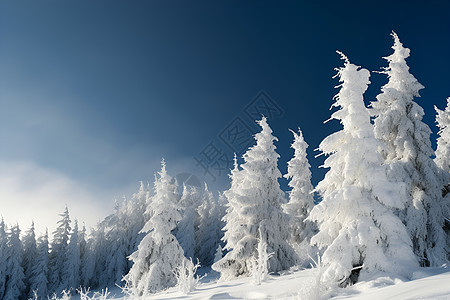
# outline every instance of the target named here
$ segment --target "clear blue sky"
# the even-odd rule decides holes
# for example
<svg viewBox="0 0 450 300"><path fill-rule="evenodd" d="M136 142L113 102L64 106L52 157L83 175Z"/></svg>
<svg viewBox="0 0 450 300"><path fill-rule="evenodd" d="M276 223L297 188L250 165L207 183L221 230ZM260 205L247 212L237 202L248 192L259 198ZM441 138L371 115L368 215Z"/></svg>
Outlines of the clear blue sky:
<svg viewBox="0 0 450 300"><path fill-rule="evenodd" d="M207 181L214 190L227 187L227 176L213 167L223 166L225 157L230 159L234 150L246 145L249 133L257 129L252 121L252 112L268 113L262 105L265 100L272 114L268 121L279 139L280 169L284 172L293 152L289 148L292 138L289 128L301 127L308 145L314 184L323 178L322 159L314 159L314 150L325 136L341 128L336 122L322 123L329 118L336 82L334 68L342 64L335 50L342 50L353 63L375 71L386 65L382 57L392 53L390 31L395 30L405 46L411 49L410 70L425 87L418 102L425 109L427 122L436 136L434 104L444 109L446 97L450 96L449 76L450 62L450 1L255 1L39 1L1 0L0 9L0 212L9 223L19 220L26 229L32 216L40 226L50 226L67 203L74 216L91 224L111 210L114 200L137 189L139 180L151 181L161 158L165 156L171 175L187 172ZM366 94L367 101L373 100L386 80L383 75L372 73L372 84ZM206 153L210 159L211 174L205 174L198 161L208 165ZM254 98L263 90L270 98ZM242 137L233 136L234 130L243 133Z"/></svg>

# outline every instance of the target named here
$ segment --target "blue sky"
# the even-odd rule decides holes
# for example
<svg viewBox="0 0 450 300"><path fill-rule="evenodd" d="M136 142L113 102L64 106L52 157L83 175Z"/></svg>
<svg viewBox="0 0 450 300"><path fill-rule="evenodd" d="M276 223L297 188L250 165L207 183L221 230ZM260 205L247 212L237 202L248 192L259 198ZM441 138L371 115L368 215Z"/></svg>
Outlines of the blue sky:
<svg viewBox="0 0 450 300"><path fill-rule="evenodd" d="M269 122L279 140L280 168L284 174L292 152L289 148L292 138L288 128L295 129L300 125L308 144L314 184L323 177L324 170L318 168L324 158L314 159L314 150L324 137L341 128L336 122L322 123L328 119L337 81L331 77L342 63L335 51L342 50L353 63L375 72L387 64L382 58L392 53L390 31L395 30L406 47L411 48L410 70L425 87L418 102L425 110L425 120L436 135L434 104L443 109L450 92L448 71L450 67L450 1L314 1L123 1L0 1L0 189L1 213L9 223L20 221L24 230L34 218L38 227L52 227L67 203L73 216L91 225L111 211L115 199L137 190L139 180L152 181L162 156L166 158L170 174L191 173L217 190L225 188L228 183L226 172L217 170L225 167L233 152L246 145L255 129L254 113L270 114ZM386 80L383 75L372 73L370 87L366 95L366 101L373 100ZM232 141L232 132L244 135ZM209 167L207 174L201 165Z"/></svg>

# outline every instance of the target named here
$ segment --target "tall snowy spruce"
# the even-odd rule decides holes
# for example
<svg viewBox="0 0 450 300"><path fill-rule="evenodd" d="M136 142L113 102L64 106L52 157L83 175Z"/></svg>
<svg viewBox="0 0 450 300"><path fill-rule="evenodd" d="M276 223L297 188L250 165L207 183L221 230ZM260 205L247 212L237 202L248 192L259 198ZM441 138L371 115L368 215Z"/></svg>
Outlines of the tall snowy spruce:
<svg viewBox="0 0 450 300"><path fill-rule="evenodd" d="M7 257L6 264L6 280L5 293L2 299L7 300L15 300L20 299L25 291L25 285L24 283L25 277L22 265L23 259L23 248L22 244L20 240L20 230L17 224L10 228L8 243Z"/></svg>
<svg viewBox="0 0 450 300"><path fill-rule="evenodd" d="M435 106L435 109L437 113L436 120L437 125L439 129L439 136L437 140L437 148L435 154L436 156L435 161L438 167L443 171L444 175L444 182L446 185L450 185L450 97L447 100L447 106L445 110L441 110ZM450 190L450 186L448 187Z"/></svg>
<svg viewBox="0 0 450 300"><path fill-rule="evenodd" d="M437 114L436 119L437 125L439 129L437 143L436 156L434 160L441 171L442 183L442 194L444 198L444 204L443 204L446 209L444 212L445 219L446 217L444 229L447 235L447 246L448 256L450 260L450 226L450 96L447 100L447 108L443 111L435 107Z"/></svg>
<svg viewBox="0 0 450 300"><path fill-rule="evenodd" d="M410 240L405 227L397 216L392 213L393 208L403 208L405 195L404 186L391 183L388 179L383 160L377 149L383 145L375 138L368 111L364 105L363 96L369 84L369 71L350 63L345 56L341 54L345 62L344 67L337 69L341 84L339 93L335 96L336 102L332 105L341 109L332 114L331 119L339 120L344 129L327 137L319 145L319 150L328 156L323 166L330 169L316 188L322 196L322 202L313 208L309 218L318 222L319 232L311 239L311 243L316 244L323 250L322 262L324 269L321 281L338 283L343 286L373 272L380 271L403 276L410 276L410 268L417 265Z"/></svg>
<svg viewBox="0 0 450 300"><path fill-rule="evenodd" d="M66 258L64 262L63 269L61 274L62 284L62 288L66 290L79 288L80 282L80 264L81 266L80 256L78 224L77 220L75 220L72 232L71 232L66 254Z"/></svg>
<svg viewBox="0 0 450 300"><path fill-rule="evenodd" d="M277 180L282 176L277 166L279 156L276 152L273 142L277 140L273 135L265 117L257 122L263 130L255 135L256 145L250 148L243 156L245 161L240 171L235 159L235 166L231 173L231 188L224 193L229 202L226 216L224 218L226 222L224 240L226 244L225 249L229 251L224 257L213 265L213 269L221 273L221 280L227 280L241 276L250 276L252 271L252 262L258 258L257 248L260 237L267 245L267 253L274 253L269 260L268 272L275 272L287 269L297 263L298 258L295 252L288 242L290 233L285 229L289 227L287 215L282 211L282 204L287 202Z"/></svg>
<svg viewBox="0 0 450 300"><path fill-rule="evenodd" d="M202 266L211 266L214 261L215 253L218 246L223 235L221 229L221 218L223 217L220 205L214 198L212 192L209 191L206 182L202 195L202 204L197 209L199 217L198 227L195 238L196 240L196 255Z"/></svg>
<svg viewBox="0 0 450 300"><path fill-rule="evenodd" d="M382 72L388 75L388 83L382 87L381 93L376 97L377 101L372 102L375 131L375 136L386 144L386 148L381 152L390 169L390 180L405 183L408 189L408 196L405 209L399 210L398 214L406 226L413 244L414 251L422 266L439 266L447 262L447 254L446 235L443 229L444 221L445 204L442 200L442 187L439 170L432 158L433 154L430 139L431 130L422 120L424 113L423 109L414 101L414 97L419 97L419 92L423 87L410 72L405 60L410 55L410 50L404 47L396 34L392 33L394 41L393 49L394 53L386 58L390 65Z"/></svg>
<svg viewBox="0 0 450 300"><path fill-rule="evenodd" d="M290 224L291 240L294 245L303 246L309 245L309 240L315 232L315 227L312 221L306 219L314 205L313 192L313 187L311 183L311 178L310 165L307 159L307 155L306 150L308 145L304 140L302 132L299 127L298 133L291 130L294 137L294 141L291 147L294 151L294 156L288 163L288 172L283 176L289 180L289 186L291 190L289 193L289 202L284 205L284 209L290 218ZM307 252L308 250L301 246L300 252Z"/></svg>
<svg viewBox="0 0 450 300"><path fill-rule="evenodd" d="M7 262L8 244L8 239L6 231L7 229L3 219L3 217L0 222L0 299L3 299L5 291L6 283Z"/></svg>
<svg viewBox="0 0 450 300"><path fill-rule="evenodd" d="M53 240L51 244L51 250L49 254L49 276L48 280L49 282L48 286L49 292L58 294L62 291L67 287L65 282L64 274L64 267L66 263L71 229L70 222L71 224L69 213L67 206L66 205L64 212L60 214L61 218L58 222L58 226L53 233Z"/></svg>
<svg viewBox="0 0 450 300"><path fill-rule="evenodd" d="M182 194L180 201L181 210L180 212L182 219L178 224L176 229L175 235L187 258L195 259L195 248L196 244L195 235L196 227L198 227L198 223L199 217L197 211L198 206L200 205L201 197L201 193L198 187L188 186L184 184Z"/></svg>
<svg viewBox="0 0 450 300"><path fill-rule="evenodd" d="M35 257L31 271L30 277L28 278L29 284L29 290L28 299L32 299L35 292L39 299L46 299L48 292L47 286L48 282L47 278L48 274L48 254L49 248L48 235L47 230L44 235L40 236L37 241L36 257Z"/></svg>
<svg viewBox="0 0 450 300"><path fill-rule="evenodd" d="M22 240L23 248L24 249L23 256L23 261L22 265L24 270L25 278L24 282L26 287L25 290L25 295L31 295L30 297L31 299L32 294L29 289L30 285L30 280L32 276L32 270L34 263L35 265L35 260L37 256L37 246L36 242L34 222L32 222L30 229L26 233Z"/></svg>
<svg viewBox="0 0 450 300"><path fill-rule="evenodd" d="M179 203L179 196L176 182L166 173L166 165L163 159L161 171L158 173L159 177L155 176L154 195L151 199L146 213L151 215L150 219L140 231L146 234L140 243L137 250L130 257L134 264L129 272L124 278L130 291L136 295L145 295L149 293L157 292L177 284L176 276L174 271L184 263L186 266L189 262L185 257L182 249L172 232L175 228L181 219Z"/></svg>
<svg viewBox="0 0 450 300"><path fill-rule="evenodd" d="M101 221L92 232L83 252L80 246L80 253L82 261L81 278L83 286L88 286L95 288L113 287L120 284L124 275L127 274L132 266L132 261L128 261L128 256L137 250L138 245L144 236L140 231L149 219L149 215L145 213L149 196L149 188L141 181L138 191L129 199L124 198L122 202L116 201L114 208L114 212Z"/></svg>

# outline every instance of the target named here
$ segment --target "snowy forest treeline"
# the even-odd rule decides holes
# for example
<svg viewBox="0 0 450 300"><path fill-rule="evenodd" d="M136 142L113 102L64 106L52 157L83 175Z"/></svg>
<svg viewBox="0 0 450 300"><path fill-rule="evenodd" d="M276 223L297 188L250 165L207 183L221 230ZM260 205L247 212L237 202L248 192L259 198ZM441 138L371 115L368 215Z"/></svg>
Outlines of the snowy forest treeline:
<svg viewBox="0 0 450 300"><path fill-rule="evenodd" d="M327 157L323 166L329 170L316 187L312 187L310 168L306 154L307 145L300 130L292 131L294 155L288 163L288 173L282 175L278 168L278 155L274 144L277 140L264 117L258 122L262 130L254 136L256 144L247 150L240 165L235 156L234 167L230 172L231 188L215 196L207 187L180 186L168 173L164 159L152 186L141 183L138 191L130 198L116 203L113 213L88 232L75 221L71 221L67 206L50 241L47 233L36 238L33 224L22 236L18 225L8 226L0 221L0 299L24 299L35 297L44 299L51 294L69 290L73 292L80 287L102 288L120 285L133 295L143 295L160 291L177 284L194 270L196 261L220 273L221 280L230 280L243 276L259 276L269 272L280 272L295 267L306 267L320 255L320 282L344 287L379 271L407 279L418 266L440 266L449 262L450 234L450 97L446 109L436 108L436 121L439 128L436 152L432 149L430 139L431 129L422 121L425 111L414 101L423 87L409 71L406 60L410 53L394 32L393 54L385 58L389 64L381 71L389 78L374 102L366 108L363 95L370 83L370 71L353 64L340 52L345 65L336 69L340 84L331 118L341 122L343 129L326 137L318 148ZM290 192L287 199L278 182L282 176L289 181ZM314 204L313 192L320 194L320 204Z"/></svg>

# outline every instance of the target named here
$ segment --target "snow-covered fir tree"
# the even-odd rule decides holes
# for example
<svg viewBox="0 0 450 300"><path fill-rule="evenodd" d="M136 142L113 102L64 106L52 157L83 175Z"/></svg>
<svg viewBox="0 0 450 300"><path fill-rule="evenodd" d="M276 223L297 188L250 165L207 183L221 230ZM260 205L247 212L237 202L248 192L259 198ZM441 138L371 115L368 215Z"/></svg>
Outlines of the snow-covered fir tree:
<svg viewBox="0 0 450 300"><path fill-rule="evenodd" d="M198 225L199 217L197 209L201 202L201 192L199 188L192 186L188 186L184 184L181 198L180 203L182 209L181 214L182 218L177 227L175 231L175 235L177 239L185 254L186 258L190 258L195 259L195 250L196 244L195 233Z"/></svg>
<svg viewBox="0 0 450 300"><path fill-rule="evenodd" d="M323 200L312 209L309 218L318 222L319 232L311 239L311 243L316 244L323 250L322 262L324 270L321 281L337 283L344 285L356 281L360 269L363 276L377 271L382 271L403 276L411 276L409 268L417 266L417 262L412 250L412 244L405 227L397 216L391 211L395 208L403 208L406 196L404 185L392 183L388 180L386 168L383 164L383 159L377 150L383 145L375 138L368 111L364 105L363 96L369 84L369 71L350 63L345 56L341 54L345 62L344 67L337 69L341 84L339 93L335 96L336 102L332 105L341 109L332 114L331 118L341 121L344 129L324 138L318 149L328 156L323 166L330 169L317 187Z"/></svg>
<svg viewBox="0 0 450 300"><path fill-rule="evenodd" d="M123 276L128 273L133 263L128 260L128 256L137 250L137 247L145 234L139 232L149 218L149 215L145 213L149 196L149 190L142 181L138 190L130 199L125 199L121 202L116 202L113 213L107 216L103 221L98 224L91 234L87 247L87 251L94 254L93 259L90 254L86 259L94 261L95 268L91 271L90 266L92 263L86 265L85 272L90 275L91 281L90 286L94 288L105 287L111 287L121 283ZM82 263L83 267L86 264Z"/></svg>
<svg viewBox="0 0 450 300"><path fill-rule="evenodd" d="M435 105L435 109L437 113L436 122L439 129L437 143L435 162L441 171L442 185L443 204L444 208L445 224L444 229L447 235L447 248L449 260L450 260L450 190L450 96L447 100L447 106L444 111L439 109Z"/></svg>
<svg viewBox="0 0 450 300"><path fill-rule="evenodd" d="M90 275L90 270L94 270L92 266L86 266L94 263L92 252L90 251L89 242L87 234L85 225L84 225L79 233L78 244L79 244L80 258L80 270L79 274L80 278L80 286L85 287L89 287Z"/></svg>
<svg viewBox="0 0 450 300"><path fill-rule="evenodd" d="M106 253L105 264L98 264L97 267L103 268L97 273L100 273L99 282L100 287L113 286L117 283L121 282L123 276L127 271L127 261L126 257L132 253L127 253L126 236L126 230L127 222L132 220L126 220L126 212L124 208L124 204L120 204L116 201L113 214L107 216L100 226L105 226L105 237Z"/></svg>
<svg viewBox="0 0 450 300"><path fill-rule="evenodd" d="M126 233L125 235L127 239L127 267L126 271L123 275L127 273L132 266L132 262L128 258L129 255L136 251L138 246L145 235L145 234L140 232L143 227L150 218L152 213L146 213L147 207L150 201L150 191L149 184L145 185L141 180L139 189L137 193L133 194L132 198L127 202L125 207L126 211Z"/></svg>
<svg viewBox="0 0 450 300"><path fill-rule="evenodd" d="M221 211L219 204L214 198L212 192L209 191L206 182L202 195L202 204L196 209L199 216L198 229L196 232L196 255L202 266L210 266L214 262L215 252L222 236L221 231L221 217L222 219Z"/></svg>
<svg viewBox="0 0 450 300"><path fill-rule="evenodd" d="M34 222L32 222L31 226L23 238L22 241L24 251L23 254L23 266L25 277L24 283L26 287L25 290L25 295L31 295L29 290L31 275L32 277L32 268L35 262L37 255L37 249L35 231Z"/></svg>
<svg viewBox="0 0 450 300"><path fill-rule="evenodd" d="M163 159L161 170L155 178L154 189L154 196L152 197L146 212L152 216L142 229L142 233L147 233L140 243L137 250L130 257L134 264L127 275L124 278L128 286L134 294L143 295L156 292L176 285L177 281L174 272L178 267L189 262L185 257L182 249L172 232L176 228L177 224L181 219L179 201L179 196L176 182L167 174L165 161Z"/></svg>
<svg viewBox="0 0 450 300"><path fill-rule="evenodd" d="M235 160L235 166L231 173L232 186L225 194L229 201L229 205L225 218L226 224L224 228L225 232L224 239L226 243L225 249L229 251L224 257L213 265L213 269L221 273L221 279L226 280L241 276L251 276L251 263L257 256L257 248L259 232L267 244L267 251L274 254L269 260L269 272L275 272L287 269L297 263L298 258L294 250L288 243L290 233L285 229L289 227L287 215L282 211L282 204L286 202L284 195L280 188L278 181L281 175L277 165L279 156L276 152L274 143L277 139L273 134L264 116L258 123L263 130L255 135L256 145L250 148L244 155L244 163L240 171Z"/></svg>
<svg viewBox="0 0 450 300"><path fill-rule="evenodd" d="M394 53L386 58L390 65L382 72L388 75L388 83L382 87L381 93L376 97L377 101L372 102L375 130L375 136L386 144L382 154L390 168L390 180L406 183L409 196L406 202L406 208L399 211L399 215L406 226L413 244L414 250L422 266L439 266L447 262L447 254L446 235L443 229L444 223L444 214L447 209L442 199L442 187L438 168L432 158L433 154L430 139L431 130L422 120L424 113L423 109L414 101L414 97L419 97L419 91L424 88L410 72L406 60L410 53L410 49L404 47L396 34L392 33L394 40L393 49Z"/></svg>
<svg viewBox="0 0 450 300"><path fill-rule="evenodd" d="M8 300L16 300L22 297L25 291L25 283L24 285L25 276L22 265L23 255L23 249L22 244L20 240L20 230L17 224L11 227L8 240L8 245L6 265L6 283L4 297L1 299Z"/></svg>
<svg viewBox="0 0 450 300"><path fill-rule="evenodd" d="M89 255L89 259L90 263L85 265L84 263L82 266L82 273L84 273L84 281L89 283L88 286L92 288L97 288L101 287L100 279L105 271L105 267L107 263L108 245L106 242L105 233L105 227L101 226L101 223L91 230L90 237L87 243Z"/></svg>
<svg viewBox="0 0 450 300"><path fill-rule="evenodd" d="M46 299L48 294L47 286L48 282L47 278L48 274L48 254L49 248L48 235L47 230L44 235L40 236L37 241L37 245L36 254L29 277L28 276L29 290L28 299L33 299L34 294L35 292L38 299Z"/></svg>
<svg viewBox="0 0 450 300"><path fill-rule="evenodd" d="M304 140L302 132L299 127L298 134L291 130L294 137L294 141L291 147L294 151L294 156L288 163L287 173L283 176L289 180L289 186L291 190L289 193L289 202L284 205L284 209L290 218L290 224L291 240L295 245L305 244L304 246L309 245L309 240L315 232L314 224L310 221L306 219L314 205L313 192L313 187L311 183L311 173L306 151L308 145ZM302 247L301 251L305 253L308 249Z"/></svg>
<svg viewBox="0 0 450 300"><path fill-rule="evenodd" d="M71 222L69 214L68 208L66 205L64 212L60 214L61 218L58 222L58 226L53 233L53 239L51 245L51 250L49 256L49 269L48 288L50 292L58 294L66 287L63 276L64 268L67 259L67 255L71 228L70 224Z"/></svg>
<svg viewBox="0 0 450 300"><path fill-rule="evenodd" d="M5 291L6 283L7 262L8 246L8 237L6 231L7 230L3 217L0 222L0 299L3 299Z"/></svg>
<svg viewBox="0 0 450 300"><path fill-rule="evenodd" d="M436 122L439 129L437 143L437 148L435 154L435 161L438 167L443 170L445 183L450 185L450 96L447 100L447 106L445 110L441 110L435 106L436 114Z"/></svg>
<svg viewBox="0 0 450 300"><path fill-rule="evenodd" d="M79 241L78 222L79 221L75 220L71 234L66 252L66 257L61 275L62 284L61 288L65 290L75 289L79 287L80 281L80 256Z"/></svg>

